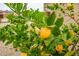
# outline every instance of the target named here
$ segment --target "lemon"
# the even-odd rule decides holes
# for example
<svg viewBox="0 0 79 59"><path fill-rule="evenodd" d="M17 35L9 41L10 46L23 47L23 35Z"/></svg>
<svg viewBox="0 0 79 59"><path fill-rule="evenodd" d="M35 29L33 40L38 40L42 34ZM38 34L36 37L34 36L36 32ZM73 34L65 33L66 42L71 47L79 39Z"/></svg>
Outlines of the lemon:
<svg viewBox="0 0 79 59"><path fill-rule="evenodd" d="M39 31L40 38L41 38L45 39L49 37L51 33L51 30L48 28L41 28L40 33Z"/></svg>
<svg viewBox="0 0 79 59"><path fill-rule="evenodd" d="M69 30L69 34L70 36L74 36L75 34L75 32L73 30Z"/></svg>
<svg viewBox="0 0 79 59"><path fill-rule="evenodd" d="M59 43L56 47L56 51L58 52L62 52L60 51L64 50L62 45L60 44Z"/></svg>
<svg viewBox="0 0 79 59"><path fill-rule="evenodd" d="M68 47L69 46L72 44L72 41L70 40L66 40L65 43Z"/></svg>
<svg viewBox="0 0 79 59"><path fill-rule="evenodd" d="M41 56L49 56L51 54L44 52L46 51L42 51L41 54Z"/></svg>
<svg viewBox="0 0 79 59"><path fill-rule="evenodd" d="M21 51L20 56L27 56L27 53L22 52Z"/></svg>
<svg viewBox="0 0 79 59"><path fill-rule="evenodd" d="M74 7L75 6L71 3L67 4L67 6L68 10L72 10Z"/></svg>
<svg viewBox="0 0 79 59"><path fill-rule="evenodd" d="M72 4L70 3L68 3L67 6L72 6Z"/></svg>

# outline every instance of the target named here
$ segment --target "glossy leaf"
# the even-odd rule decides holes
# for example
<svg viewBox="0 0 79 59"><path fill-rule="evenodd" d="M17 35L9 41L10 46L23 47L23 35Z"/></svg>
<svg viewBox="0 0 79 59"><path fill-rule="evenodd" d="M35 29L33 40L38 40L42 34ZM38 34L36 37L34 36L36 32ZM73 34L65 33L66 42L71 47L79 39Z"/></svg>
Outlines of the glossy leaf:
<svg viewBox="0 0 79 59"><path fill-rule="evenodd" d="M52 29L52 34L55 35L59 35L60 33L60 31L58 27L56 26L55 25Z"/></svg>
<svg viewBox="0 0 79 59"><path fill-rule="evenodd" d="M60 18L58 18L55 23L55 24L57 27L61 27L63 24L64 18L62 17Z"/></svg>
<svg viewBox="0 0 79 59"><path fill-rule="evenodd" d="M53 13L48 17L47 22L48 27L49 26L54 24L56 18L56 14L54 13Z"/></svg>

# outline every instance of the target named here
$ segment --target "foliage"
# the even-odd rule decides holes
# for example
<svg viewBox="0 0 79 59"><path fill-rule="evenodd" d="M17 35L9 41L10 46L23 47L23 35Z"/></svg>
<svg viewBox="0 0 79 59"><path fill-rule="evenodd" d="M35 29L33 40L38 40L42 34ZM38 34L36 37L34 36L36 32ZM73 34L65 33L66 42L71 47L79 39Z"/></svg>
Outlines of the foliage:
<svg viewBox="0 0 79 59"><path fill-rule="evenodd" d="M4 42L6 46L8 44L13 44L13 47L22 52L22 56L24 53L24 55L35 56L46 56L50 55L48 56L54 55L52 56L68 55L75 55L77 50L78 50L78 49L74 51L76 45L78 41L79 37L78 38L79 34L78 35L79 31L79 27L77 26L76 26L74 27L73 25L69 27L65 25L63 25L64 19L63 15L61 14L62 15L57 15L56 12L54 12L48 16L49 15L47 15L43 12L38 11L40 10L35 10L35 11L31 9L32 10L26 10L26 7L25 9L24 4L20 3L16 4L18 3L11 3L9 4L5 4L14 12L5 17L9 18L8 19L8 22L11 23L7 25L2 28L0 28L0 40ZM43 33L45 36L45 32L46 34L48 32L49 34L51 30L51 32L50 37L48 34L46 38L42 38L40 37L40 33L39 33L41 30L41 28L47 28L43 30L44 32L40 32ZM68 49L72 44L73 46L73 48L69 49ZM69 41L73 41L72 42L70 45ZM53 8L55 9L59 8L57 7ZM70 40L68 41L66 43L66 40ZM65 44L69 44L69 46L67 45ZM50 30L50 31L48 30L49 28ZM77 27L77 30L76 28Z"/></svg>

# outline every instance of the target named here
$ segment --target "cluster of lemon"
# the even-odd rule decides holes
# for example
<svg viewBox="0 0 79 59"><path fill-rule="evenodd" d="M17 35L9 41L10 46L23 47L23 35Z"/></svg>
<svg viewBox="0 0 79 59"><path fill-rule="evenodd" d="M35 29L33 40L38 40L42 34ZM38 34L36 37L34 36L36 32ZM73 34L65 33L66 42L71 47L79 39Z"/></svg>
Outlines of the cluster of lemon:
<svg viewBox="0 0 79 59"><path fill-rule="evenodd" d="M42 28L39 30L39 34L40 38L44 39L48 38L51 34L51 29L47 28ZM64 50L63 45L59 44L58 44L55 49L56 49L57 52L62 52ZM66 40L64 41L67 46L70 46L72 43L72 41L70 40ZM23 56L27 56L29 54L25 53L22 53L19 55ZM70 34L73 35L74 35L74 32L73 31L69 31ZM40 54L44 54L46 52L43 52Z"/></svg>

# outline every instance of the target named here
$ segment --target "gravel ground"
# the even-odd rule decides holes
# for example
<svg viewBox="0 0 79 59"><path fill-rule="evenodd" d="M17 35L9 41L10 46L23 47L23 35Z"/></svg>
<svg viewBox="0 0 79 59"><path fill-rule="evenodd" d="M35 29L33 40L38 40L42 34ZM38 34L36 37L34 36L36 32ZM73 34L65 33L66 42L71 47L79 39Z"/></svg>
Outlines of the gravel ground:
<svg viewBox="0 0 79 59"><path fill-rule="evenodd" d="M4 45L3 42L0 42L0 56L6 56L10 55L8 56L16 55L15 49L13 48L11 44L7 46Z"/></svg>

